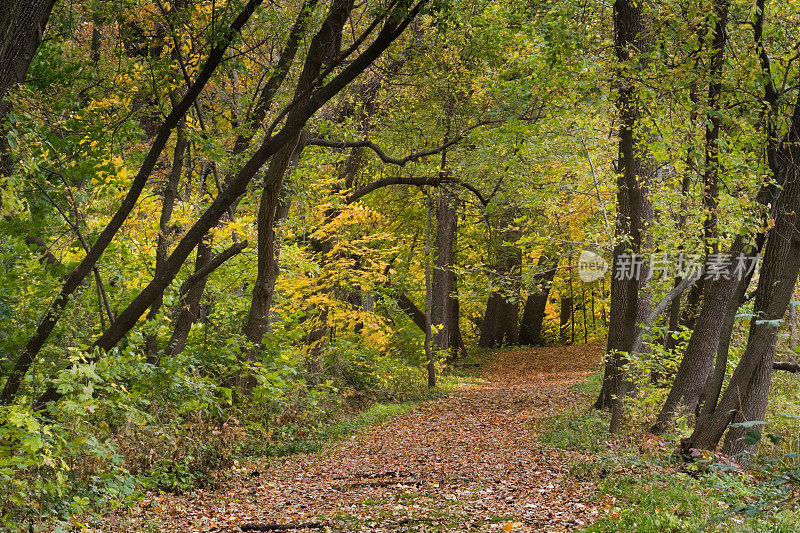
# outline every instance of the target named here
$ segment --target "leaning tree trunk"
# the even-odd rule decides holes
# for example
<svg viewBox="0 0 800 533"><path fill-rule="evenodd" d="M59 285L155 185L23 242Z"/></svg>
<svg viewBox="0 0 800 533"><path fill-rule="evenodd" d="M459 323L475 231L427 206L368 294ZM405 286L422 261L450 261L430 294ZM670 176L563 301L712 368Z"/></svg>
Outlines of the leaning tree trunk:
<svg viewBox="0 0 800 533"><path fill-rule="evenodd" d="M764 421L766 402L774 360L779 324L785 314L791 299L800 269L800 211L796 207L800 202L800 169L796 162L800 160L800 100L795 106L792 126L783 143L775 149L779 175L776 180L784 185L777 201L774 227L768 233L747 346L726 390L714 411L699 420L692 435L682 443L683 449L712 449L716 447L731 422ZM737 426L730 430L723 449L727 453L750 451L755 447L745 443L743 437L747 429Z"/></svg>
<svg viewBox="0 0 800 533"><path fill-rule="evenodd" d="M250 346L242 352L242 361L255 362L269 324L269 317L275 285L279 273L278 258L278 245L275 228L279 213L280 197L286 173L293 164L297 162L303 147L300 132L280 151L271 159L266 173L260 201L257 222L258 243L257 248L257 273L252 292L251 302L246 322L242 331ZM238 381L241 389L246 393L254 384L247 371L243 371Z"/></svg>
<svg viewBox="0 0 800 533"><path fill-rule="evenodd" d="M534 277L534 285L526 301L520 325L519 341L521 345L530 345L537 346L542 344L542 329L546 306L552 284L558 266L558 256L542 252L538 260Z"/></svg>
<svg viewBox="0 0 800 533"><path fill-rule="evenodd" d="M24 80L31 62L40 44L54 4L56 0L5 0L0 11L0 176L9 176L13 170L13 159L6 132L3 125L5 117L11 108L6 96L11 87Z"/></svg>
<svg viewBox="0 0 800 533"><path fill-rule="evenodd" d="M700 313L680 364L673 385L667 398L651 431L657 435L665 432L676 415L682 412L695 414L703 391L712 369L714 358L717 353L728 309L742 281L731 275L729 279L722 278L709 284ZM729 254L731 264L735 265L740 259L754 257L755 249L745 255L744 240L740 236L734 243Z"/></svg>
<svg viewBox="0 0 800 533"><path fill-rule="evenodd" d="M178 125L172 165L162 195L162 208L159 223L159 230L156 247L156 262L155 269L156 275L162 271L167 258L171 229L171 220L175 204L178 199L178 192L184 156L188 143L185 133L185 120ZM158 364L159 360L158 351L158 336L155 332L145 336L145 351L148 363ZM163 304L163 296L159 296L151 306L147 316L148 321L156 318Z"/></svg>

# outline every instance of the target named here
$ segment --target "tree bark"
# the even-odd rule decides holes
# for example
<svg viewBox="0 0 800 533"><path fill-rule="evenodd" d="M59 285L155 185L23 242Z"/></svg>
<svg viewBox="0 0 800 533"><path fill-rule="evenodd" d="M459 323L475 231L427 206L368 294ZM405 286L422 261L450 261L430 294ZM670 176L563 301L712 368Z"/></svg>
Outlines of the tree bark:
<svg viewBox="0 0 800 533"><path fill-rule="evenodd" d="M12 87L24 80L31 62L41 43L55 0L5 0L0 13L0 176L8 176L12 174L14 162L4 125L4 120L11 107L6 95Z"/></svg>
<svg viewBox="0 0 800 533"><path fill-rule="evenodd" d="M208 278L207 274L199 277L187 292L180 299L180 308L175 319L175 323L171 337L168 342L165 353L170 356L174 356L180 354L184 348L193 325L200 317L201 302ZM195 273L209 264L213 253L211 236L207 234L197 248L195 260Z"/></svg>
<svg viewBox="0 0 800 533"><path fill-rule="evenodd" d="M501 286L492 291L488 299L486 310L480 331L479 346L483 348L491 348L501 346L505 344L512 345L519 344L519 298L522 256L521 249L515 244L519 238L519 230L505 228L501 231L500 240L497 251L497 258L495 270L496 282Z"/></svg>
<svg viewBox="0 0 800 533"><path fill-rule="evenodd" d="M570 344L570 334L569 329L570 321L573 316L573 297L565 295L561 297L560 301L559 324L559 339L562 345Z"/></svg>
<svg viewBox="0 0 800 533"><path fill-rule="evenodd" d="M0 36L0 101L4 100L9 89L14 85L24 80L30 64L42 40L45 28L56 0L6 0L0 13L0 28L2 32Z"/></svg>
<svg viewBox="0 0 800 533"><path fill-rule="evenodd" d="M424 334L426 328L425 313L417 307L409 297L404 293L398 293L395 298L399 309L403 311Z"/></svg>
<svg viewBox="0 0 800 533"><path fill-rule="evenodd" d="M429 388L436 387L436 377L435 354L432 344L432 328L433 324L432 319L432 286L431 263L431 235L432 201L430 185L425 189L426 209L425 244L425 284L426 288L425 317L425 332L424 349L427 361L427 383Z"/></svg>
<svg viewBox="0 0 800 533"><path fill-rule="evenodd" d="M449 349L454 325L452 293L455 287L455 275L453 271L455 234L457 225L456 206L456 199L453 193L443 187L439 187L436 205L436 218L435 253L434 269L432 273L431 300L431 319L433 324L437 329L433 337L433 343L437 349L442 350Z"/></svg>
<svg viewBox="0 0 800 533"><path fill-rule="evenodd" d="M618 213L615 230L617 242L613 252L615 269L620 264L619 258L628 253L633 258L642 251L644 234L647 224L654 216L648 198L648 185L654 172L646 144L639 139L647 136L647 132L635 131L642 115L639 107L635 80L630 78L627 72L639 72L647 67L647 56L652 46L648 20L643 12L642 3L635 3L630 0L618 0L614 3L615 49L620 68L617 78L618 90L617 106L620 112L618 194ZM630 352L636 336L636 323L649 312L649 303L639 295L646 276L643 271L640 276L613 276L611 284L611 307L603 385L594 407L603 408L610 407L614 397L627 393L626 376L622 369L626 361L622 354Z"/></svg>
<svg viewBox="0 0 800 533"><path fill-rule="evenodd" d="M542 327L547 302L552 284L558 266L558 256L542 252L537 262L536 273L533 278L534 284L526 301L520 325L520 344L537 346L542 344Z"/></svg>
<svg viewBox="0 0 800 533"><path fill-rule="evenodd" d="M278 258L279 244L276 240L276 225L281 193L285 176L290 167L298 162L302 148L302 133L298 133L294 138L272 157L264 181L257 219L258 244L257 251L257 276L253 287L251 301L247 319L242 331L251 346L243 351L243 361L256 361L263 339L269 325L269 315L272 304L274 290L279 271ZM239 381L244 392L254 385L245 372Z"/></svg>
<svg viewBox="0 0 800 533"><path fill-rule="evenodd" d="M188 143L184 130L184 120L178 125L172 165L162 195L162 208L159 221L159 230L156 247L156 259L155 272L158 273L164 268L164 264L168 255L169 235L171 232L170 223L178 195L178 191L182 170L184 156ZM152 364L157 365L159 361L158 350L158 337L156 333L145 336L145 350L147 361ZM147 320L152 320L159 314L163 301L163 296L159 296L151 306L147 316Z"/></svg>
<svg viewBox="0 0 800 533"><path fill-rule="evenodd" d="M663 434L677 414L683 412L694 414L698 406L700 398L712 369L715 355L717 351L727 312L741 282L731 275L730 279L720 279L711 283L706 293L701 311L683 357L670 392L660 412L656 423L650 430L655 434ZM745 251L743 240L740 236L734 243L729 253L733 265ZM752 250L744 257L753 257L756 250Z"/></svg>

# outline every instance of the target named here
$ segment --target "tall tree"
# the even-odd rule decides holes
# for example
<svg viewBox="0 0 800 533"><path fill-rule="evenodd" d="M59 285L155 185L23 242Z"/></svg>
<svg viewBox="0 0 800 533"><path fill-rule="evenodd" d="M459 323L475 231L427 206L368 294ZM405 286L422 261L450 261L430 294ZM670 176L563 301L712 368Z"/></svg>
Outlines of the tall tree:
<svg viewBox="0 0 800 533"><path fill-rule="evenodd" d="M647 147L648 133L641 130L643 113L637 87L638 78L648 66L653 42L647 8L643 3L626 0L617 0L614 4L615 52L618 63L617 84L617 105L620 115L617 191L617 216L615 232L614 263L614 275L611 285L610 321L602 390L595 405L599 408L610 407L615 400L626 394L627 382L624 370L625 358L623 354L630 352L636 336L637 325L649 312L649 300L640 293L646 277L644 271L630 270L623 275L619 275L627 257L631 266L643 249L645 233L653 212L648 197L654 166Z"/></svg>

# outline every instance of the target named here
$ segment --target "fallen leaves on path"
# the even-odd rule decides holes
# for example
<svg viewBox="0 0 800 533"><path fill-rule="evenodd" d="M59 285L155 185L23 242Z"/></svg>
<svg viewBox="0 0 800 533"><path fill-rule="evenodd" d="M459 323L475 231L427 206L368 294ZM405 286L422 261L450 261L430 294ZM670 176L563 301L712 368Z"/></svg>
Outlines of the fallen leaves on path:
<svg viewBox="0 0 800 533"><path fill-rule="evenodd" d="M602 348L597 343L580 346L503 351L484 368L485 382L425 404L411 412L332 445L321 453L292 456L281 460L260 459L238 467L238 474L215 491L198 490L185 495L153 497L139 504L138 514L162 531L240 531L243 525L309 525L293 531L531 531L566 531L589 523L598 512L584 502L591 484L564 479L571 465L591 457L558 451L537 442L534 430L535 422L576 405L579 395L570 389L596 365Z"/></svg>

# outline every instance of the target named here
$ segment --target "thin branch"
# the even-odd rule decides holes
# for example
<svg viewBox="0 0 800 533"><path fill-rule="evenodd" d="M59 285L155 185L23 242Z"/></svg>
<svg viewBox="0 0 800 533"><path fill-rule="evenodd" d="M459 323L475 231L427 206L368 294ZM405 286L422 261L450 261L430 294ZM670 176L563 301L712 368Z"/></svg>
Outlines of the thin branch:
<svg viewBox="0 0 800 533"><path fill-rule="evenodd" d="M228 260L243 251L249 243L245 240L233 244L228 248L215 256L205 265L200 269L192 273L181 285L179 293L183 296L198 282L206 277Z"/></svg>
<svg viewBox="0 0 800 533"><path fill-rule="evenodd" d="M605 224L610 237L612 232L607 213L606 205L599 188L599 181L597 177L592 157L583 135L583 131L579 123L576 124L578 128L580 141L583 147L586 152L588 161L593 179L597 198L601 206Z"/></svg>

